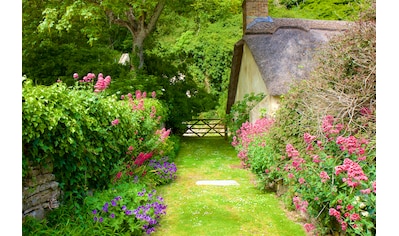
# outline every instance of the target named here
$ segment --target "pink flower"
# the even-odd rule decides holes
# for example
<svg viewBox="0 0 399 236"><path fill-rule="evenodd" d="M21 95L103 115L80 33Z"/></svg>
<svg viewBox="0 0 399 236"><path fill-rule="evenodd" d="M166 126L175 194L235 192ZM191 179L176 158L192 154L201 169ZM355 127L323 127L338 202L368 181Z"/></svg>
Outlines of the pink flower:
<svg viewBox="0 0 399 236"><path fill-rule="evenodd" d="M353 205L348 205L347 208L348 211L350 211L355 208L354 207Z"/></svg>
<svg viewBox="0 0 399 236"><path fill-rule="evenodd" d="M330 180L330 178L327 172L323 171L319 173L319 175L322 180L321 180L323 183L327 181L329 178Z"/></svg>
<svg viewBox="0 0 399 236"><path fill-rule="evenodd" d="M373 192L376 193L376 182L375 180L372 184L373 188Z"/></svg>
<svg viewBox="0 0 399 236"><path fill-rule="evenodd" d="M116 119L111 122L112 126L114 126L119 124L119 119Z"/></svg>
<svg viewBox="0 0 399 236"><path fill-rule="evenodd" d="M317 163L321 162L320 157L318 155L314 155L313 157L312 155L313 162Z"/></svg>
<svg viewBox="0 0 399 236"><path fill-rule="evenodd" d="M133 151L134 147L133 146L129 146L128 150L131 151Z"/></svg>
<svg viewBox="0 0 399 236"><path fill-rule="evenodd" d="M335 168L335 174L338 175L343 172L345 173L346 172L348 178L342 178L342 181L347 183L347 185L351 187L355 187L360 185L360 181L366 181L369 179L368 178L364 173L360 165L350 159L346 158L344 161L343 165L337 166Z"/></svg>
<svg viewBox="0 0 399 236"><path fill-rule="evenodd" d="M303 178L299 178L299 180L298 180L300 184L304 184L305 183L305 179Z"/></svg>
<svg viewBox="0 0 399 236"><path fill-rule="evenodd" d="M78 73L74 73L73 76L74 79L78 79L79 77Z"/></svg>
<svg viewBox="0 0 399 236"><path fill-rule="evenodd" d="M356 213L354 213L350 216L350 220L353 221L361 220L360 219L360 215Z"/></svg>
<svg viewBox="0 0 399 236"><path fill-rule="evenodd" d="M156 98L156 92L154 90L151 94L152 98Z"/></svg>
<svg viewBox="0 0 399 236"><path fill-rule="evenodd" d="M347 227L347 223L344 221L342 221L341 224L341 229L344 231L346 231Z"/></svg>
<svg viewBox="0 0 399 236"><path fill-rule="evenodd" d="M316 227L312 224L306 223L304 226L305 230L308 232L310 232L314 230L315 228Z"/></svg>
<svg viewBox="0 0 399 236"><path fill-rule="evenodd" d="M294 179L294 175L291 173L289 173L288 176L288 178L292 179L293 177Z"/></svg>
<svg viewBox="0 0 399 236"><path fill-rule="evenodd" d="M371 192L371 191L368 187L367 189L361 190L359 191L363 194L370 194Z"/></svg>
<svg viewBox="0 0 399 236"><path fill-rule="evenodd" d="M308 144L309 144L315 140L316 136L313 136L308 133L305 133L304 136L304 141Z"/></svg>
<svg viewBox="0 0 399 236"><path fill-rule="evenodd" d="M292 144L287 144L286 146L286 150L288 157L297 157L299 156L299 152L294 148Z"/></svg>

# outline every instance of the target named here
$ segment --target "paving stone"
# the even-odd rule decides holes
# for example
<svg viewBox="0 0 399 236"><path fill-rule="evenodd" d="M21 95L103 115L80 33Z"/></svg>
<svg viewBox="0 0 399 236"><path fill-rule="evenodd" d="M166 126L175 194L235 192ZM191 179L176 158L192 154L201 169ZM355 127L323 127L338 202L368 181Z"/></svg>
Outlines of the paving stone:
<svg viewBox="0 0 399 236"><path fill-rule="evenodd" d="M199 180L201 181L196 181L196 185L208 185L223 186L236 185L240 185L234 180Z"/></svg>

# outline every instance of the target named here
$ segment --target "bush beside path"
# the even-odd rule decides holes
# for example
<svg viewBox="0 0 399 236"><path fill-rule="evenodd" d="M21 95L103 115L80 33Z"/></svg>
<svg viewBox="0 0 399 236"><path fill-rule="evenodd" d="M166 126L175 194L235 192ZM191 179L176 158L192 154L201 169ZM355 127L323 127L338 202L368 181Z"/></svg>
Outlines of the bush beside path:
<svg viewBox="0 0 399 236"><path fill-rule="evenodd" d="M271 193L263 193L255 187L251 172L240 168L240 162L233 147L223 138L182 138L181 148L175 161L178 171L177 179L168 185L162 186L158 191L164 198L167 205L167 211L154 235L247 235L286 235L293 236L306 234L301 224L295 221L295 218L289 218L287 213L283 208L275 194ZM196 182L201 180L234 180L238 182L238 186L232 185L228 186L196 185Z"/></svg>

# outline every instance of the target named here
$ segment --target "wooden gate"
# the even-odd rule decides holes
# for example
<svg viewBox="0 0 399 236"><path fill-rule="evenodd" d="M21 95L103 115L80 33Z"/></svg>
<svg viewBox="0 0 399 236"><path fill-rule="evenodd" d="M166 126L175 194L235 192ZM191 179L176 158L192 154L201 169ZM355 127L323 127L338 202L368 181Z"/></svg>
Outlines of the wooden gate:
<svg viewBox="0 0 399 236"><path fill-rule="evenodd" d="M187 128L183 136L195 136L199 137L210 136L218 136L227 137L227 130L225 125L222 121L221 119L192 119L192 120L184 122L183 123Z"/></svg>

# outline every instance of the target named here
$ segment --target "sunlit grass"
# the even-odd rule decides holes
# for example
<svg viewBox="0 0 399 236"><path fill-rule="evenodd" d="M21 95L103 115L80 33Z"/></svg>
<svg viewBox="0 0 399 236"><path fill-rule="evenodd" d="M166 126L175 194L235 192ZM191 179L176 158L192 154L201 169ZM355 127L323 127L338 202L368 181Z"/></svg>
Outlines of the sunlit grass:
<svg viewBox="0 0 399 236"><path fill-rule="evenodd" d="M273 194L266 194L259 191L251 181L251 175L249 171L238 168L239 162L235 151L227 141L222 138L184 138L181 143L181 149L175 161L178 169L178 179L167 186L160 187L159 193L163 196L168 207L166 216L163 217L154 235L264 235L285 235L289 236L306 235L301 225L290 220L282 208L277 197ZM199 180L236 180L240 186L207 186L194 184Z"/></svg>

